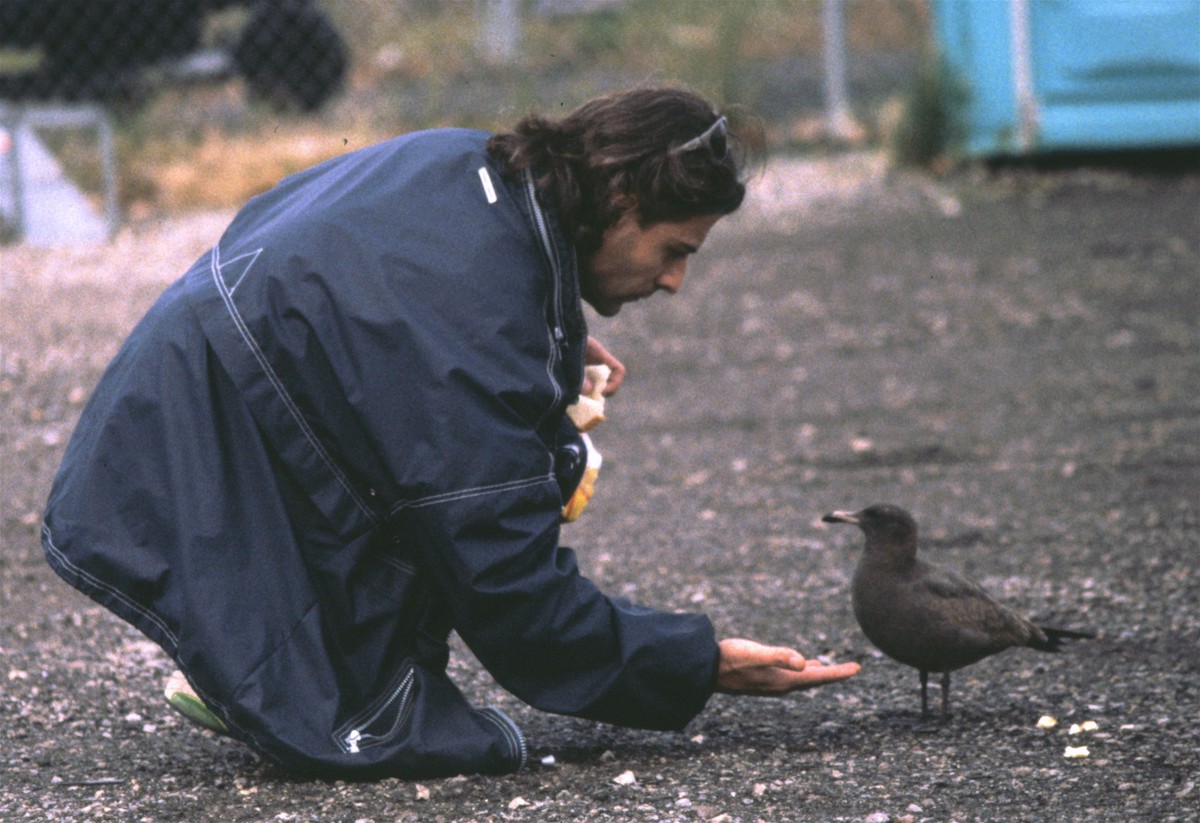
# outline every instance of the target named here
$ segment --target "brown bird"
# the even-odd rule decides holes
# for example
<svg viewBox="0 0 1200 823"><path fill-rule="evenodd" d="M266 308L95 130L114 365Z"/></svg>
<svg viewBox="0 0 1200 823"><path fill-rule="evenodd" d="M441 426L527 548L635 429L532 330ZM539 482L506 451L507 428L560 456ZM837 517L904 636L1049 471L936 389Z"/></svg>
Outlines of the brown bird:
<svg viewBox="0 0 1200 823"><path fill-rule="evenodd" d="M876 504L856 512L835 511L822 517L825 523L850 523L860 527L866 535L865 550L852 578L852 603L855 616L866 637L887 656L919 670L923 720L929 717L927 687L929 672L941 672L942 720L948 719L950 672L1012 647L1027 647L1046 652L1057 652L1064 638L1095 638L1092 633L1039 626L994 599L977 584L945 568L917 559L918 527L909 512L890 504Z"/></svg>

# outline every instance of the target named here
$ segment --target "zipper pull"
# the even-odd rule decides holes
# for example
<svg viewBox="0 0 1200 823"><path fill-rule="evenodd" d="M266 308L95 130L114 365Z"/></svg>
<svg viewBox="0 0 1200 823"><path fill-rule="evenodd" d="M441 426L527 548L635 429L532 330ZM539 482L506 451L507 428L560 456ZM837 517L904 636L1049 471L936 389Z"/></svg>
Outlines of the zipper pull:
<svg viewBox="0 0 1200 823"><path fill-rule="evenodd" d="M554 328L554 335L556 342L561 343L564 339L565 335L561 327L556 325Z"/></svg>
<svg viewBox="0 0 1200 823"><path fill-rule="evenodd" d="M359 753L359 749L358 742L361 737L360 731L354 728L349 734L346 739L349 753Z"/></svg>

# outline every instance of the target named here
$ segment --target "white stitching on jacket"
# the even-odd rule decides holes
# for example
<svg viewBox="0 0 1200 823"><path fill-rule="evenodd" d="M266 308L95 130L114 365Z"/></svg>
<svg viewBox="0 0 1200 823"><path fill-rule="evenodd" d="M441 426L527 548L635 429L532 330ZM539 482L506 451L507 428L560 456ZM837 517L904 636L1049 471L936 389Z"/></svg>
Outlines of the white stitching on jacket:
<svg viewBox="0 0 1200 823"><path fill-rule="evenodd" d="M443 492L412 500L402 500L392 506L389 510L389 516L408 508L414 508L440 504L505 491L535 486L547 482L556 482L552 474L535 477L509 481L466 489Z"/></svg>
<svg viewBox="0 0 1200 823"><path fill-rule="evenodd" d="M219 264L218 269L221 275L222 281L224 281L224 269L234 263L247 257L251 258L236 281L227 287L231 297L235 291L254 265L263 249L259 248L257 250L243 254Z"/></svg>
<svg viewBox="0 0 1200 823"><path fill-rule="evenodd" d="M220 273L219 244L215 244L211 253L211 272L218 291L237 330L307 439L350 498L371 523L378 523L377 519L371 510L354 491L345 475L336 465L332 458L321 444L295 402L288 393L282 381L274 371L263 352L250 332L232 300L231 292L226 288Z"/></svg>
<svg viewBox="0 0 1200 823"><path fill-rule="evenodd" d="M51 531L48 525L43 524L42 531L44 545L53 555L58 562L92 586L107 593L157 626L171 642L174 647L178 647L179 642L177 637L162 619L133 600L119 590L113 587L71 562L67 557L54 543Z"/></svg>

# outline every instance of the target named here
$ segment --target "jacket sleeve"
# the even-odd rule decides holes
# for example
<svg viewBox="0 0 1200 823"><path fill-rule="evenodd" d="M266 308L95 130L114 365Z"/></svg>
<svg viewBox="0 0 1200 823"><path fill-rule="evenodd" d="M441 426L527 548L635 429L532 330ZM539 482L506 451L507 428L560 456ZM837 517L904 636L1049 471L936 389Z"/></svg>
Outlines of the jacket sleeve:
<svg viewBox="0 0 1200 823"><path fill-rule="evenodd" d="M703 615L665 613L606 596L578 570L573 550L559 545L558 512L562 504L557 485L549 478L540 483L416 507L406 523L416 530L423 558L452 611L455 629L501 685L536 708L627 726L662 729L680 729L704 707L715 685L717 648L711 623Z"/></svg>

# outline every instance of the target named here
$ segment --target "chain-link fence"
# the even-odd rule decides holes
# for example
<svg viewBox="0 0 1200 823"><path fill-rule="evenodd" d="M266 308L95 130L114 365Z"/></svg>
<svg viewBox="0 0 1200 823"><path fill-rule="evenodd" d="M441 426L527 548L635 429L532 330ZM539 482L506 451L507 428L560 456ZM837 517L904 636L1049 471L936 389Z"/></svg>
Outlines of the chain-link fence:
<svg viewBox="0 0 1200 823"><path fill-rule="evenodd" d="M0 0L0 241L78 236L90 213L103 213L103 226L82 236L111 235L121 220L179 209L236 206L286 175L349 149L416 128L451 125L490 129L506 127L530 108L562 110L608 89L648 82L682 82L725 106L733 103L763 119L770 148L802 146L832 139L862 144L876 135L874 115L906 85L928 32L928 0L318 0Z"/></svg>
<svg viewBox="0 0 1200 823"><path fill-rule="evenodd" d="M343 85L348 63L345 43L328 17L313 0L0 0L0 99L12 102L81 101L113 102L142 100L159 84L241 76L252 93L284 107L313 111L324 103ZM222 14L230 24L220 28Z"/></svg>
<svg viewBox="0 0 1200 823"><path fill-rule="evenodd" d="M120 160L111 111L141 110L163 89L201 83L213 85L237 78L248 97L268 102L273 111L315 112L327 104L344 86L349 64L347 45L320 0L0 0L0 240L20 237L43 244L93 240L113 235L120 223ZM96 135L83 166L96 171L92 196L75 187L81 152L75 151L75 168L64 172L57 156L72 136Z"/></svg>

